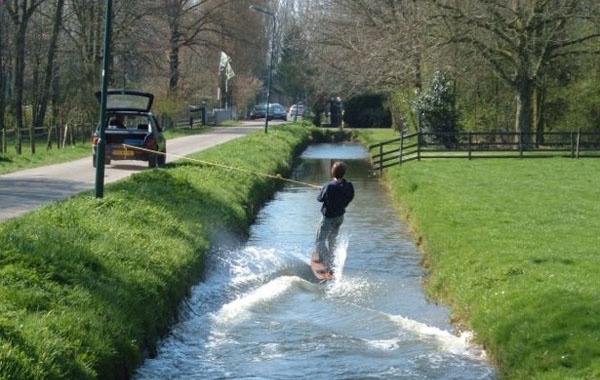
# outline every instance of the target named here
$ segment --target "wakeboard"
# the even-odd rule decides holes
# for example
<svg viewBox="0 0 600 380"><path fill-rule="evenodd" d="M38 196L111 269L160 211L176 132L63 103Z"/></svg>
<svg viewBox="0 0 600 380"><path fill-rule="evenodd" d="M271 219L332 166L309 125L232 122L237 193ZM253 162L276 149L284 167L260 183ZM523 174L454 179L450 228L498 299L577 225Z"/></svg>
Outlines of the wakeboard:
<svg viewBox="0 0 600 380"><path fill-rule="evenodd" d="M321 281L326 281L331 280L335 277L332 272L328 271L327 267L325 263L319 260L319 256L317 252L313 252L311 255L311 260L310 265L313 273L317 279Z"/></svg>

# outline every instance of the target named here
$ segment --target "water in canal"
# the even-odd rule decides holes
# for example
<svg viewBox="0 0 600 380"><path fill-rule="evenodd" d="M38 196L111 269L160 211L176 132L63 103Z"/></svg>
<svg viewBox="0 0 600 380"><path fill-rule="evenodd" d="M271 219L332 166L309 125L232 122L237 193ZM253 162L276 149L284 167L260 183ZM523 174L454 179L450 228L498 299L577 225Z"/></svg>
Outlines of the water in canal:
<svg viewBox="0 0 600 380"><path fill-rule="evenodd" d="M161 344L157 358L147 360L135 376L136 380L162 379L496 379L495 368L486 362L483 350L469 343L469 333L456 334L449 322L449 310L425 299L421 284L424 273L420 265L420 255L407 228L399 219L398 212L382 184L372 176L365 148L354 144L318 144L308 147L294 171L294 179L319 185L330 179L329 168L332 160L343 159L349 167L346 177L355 185L356 197L349 207L339 236L337 280L324 284L316 283L309 268L309 256L314 244L316 227L319 217L318 189L292 184L285 187L263 208L251 229L249 240L230 247L221 247L211 253L205 279L194 288L192 298L182 307L183 320Z"/></svg>

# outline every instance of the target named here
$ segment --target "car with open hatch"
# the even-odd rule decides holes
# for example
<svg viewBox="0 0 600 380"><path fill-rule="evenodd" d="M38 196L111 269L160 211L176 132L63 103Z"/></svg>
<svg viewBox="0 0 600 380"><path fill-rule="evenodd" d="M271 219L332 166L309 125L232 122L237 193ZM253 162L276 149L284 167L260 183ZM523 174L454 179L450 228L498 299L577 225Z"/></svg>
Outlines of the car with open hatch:
<svg viewBox="0 0 600 380"><path fill-rule="evenodd" d="M166 160L166 139L157 117L150 111L154 97L151 93L138 90L126 89L109 89L106 93L106 117L103 125L106 142L104 164L109 165L112 161L121 160L136 160L148 162L148 167L152 168L165 166ZM93 153L93 167L97 166L97 156L101 133L99 124L92 137ZM98 91L95 96L100 100L102 92Z"/></svg>

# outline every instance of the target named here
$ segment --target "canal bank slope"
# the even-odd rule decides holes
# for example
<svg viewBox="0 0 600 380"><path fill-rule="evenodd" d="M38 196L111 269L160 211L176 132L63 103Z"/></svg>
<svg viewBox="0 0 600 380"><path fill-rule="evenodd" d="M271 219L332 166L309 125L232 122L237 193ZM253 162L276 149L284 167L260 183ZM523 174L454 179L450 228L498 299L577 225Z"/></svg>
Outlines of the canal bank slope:
<svg viewBox="0 0 600 380"><path fill-rule="evenodd" d="M204 151L184 161L169 164L168 168L137 173L130 178L107 186L104 199L96 199L88 192L0 224L1 267L0 362L0 378L29 379L126 379L145 357L154 355L158 338L166 333L177 317L178 307L201 275L206 255L214 239L229 234L245 234L257 211L282 183L278 173L285 178L298 154L324 130L303 127L283 127L270 130L268 134L258 132Z"/></svg>

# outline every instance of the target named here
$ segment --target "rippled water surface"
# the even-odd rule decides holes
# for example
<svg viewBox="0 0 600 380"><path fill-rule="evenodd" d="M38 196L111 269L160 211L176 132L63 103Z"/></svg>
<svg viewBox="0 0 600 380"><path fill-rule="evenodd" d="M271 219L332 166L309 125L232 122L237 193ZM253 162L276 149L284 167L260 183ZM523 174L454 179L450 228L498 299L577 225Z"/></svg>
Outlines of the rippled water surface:
<svg viewBox="0 0 600 380"><path fill-rule="evenodd" d="M355 184L356 198L349 207L341 231L337 258L339 278L321 285L315 281L309 267L309 256L314 244L316 227L319 216L318 189L292 184L284 188L263 208L252 228L249 240L230 248L221 247L211 253L205 279L194 288L192 297L182 308L183 320L161 344L158 357L146 361L134 379L496 379L496 370L485 361L485 354L480 348L469 343L469 334L456 335L449 321L449 310L426 300L420 282L424 274L420 264L420 255L406 226L399 220L398 213L382 185L372 176L364 146L349 144L318 144L307 148L294 174L294 180L320 185L329 179L329 167L333 159L343 159L350 166L346 177Z"/></svg>

